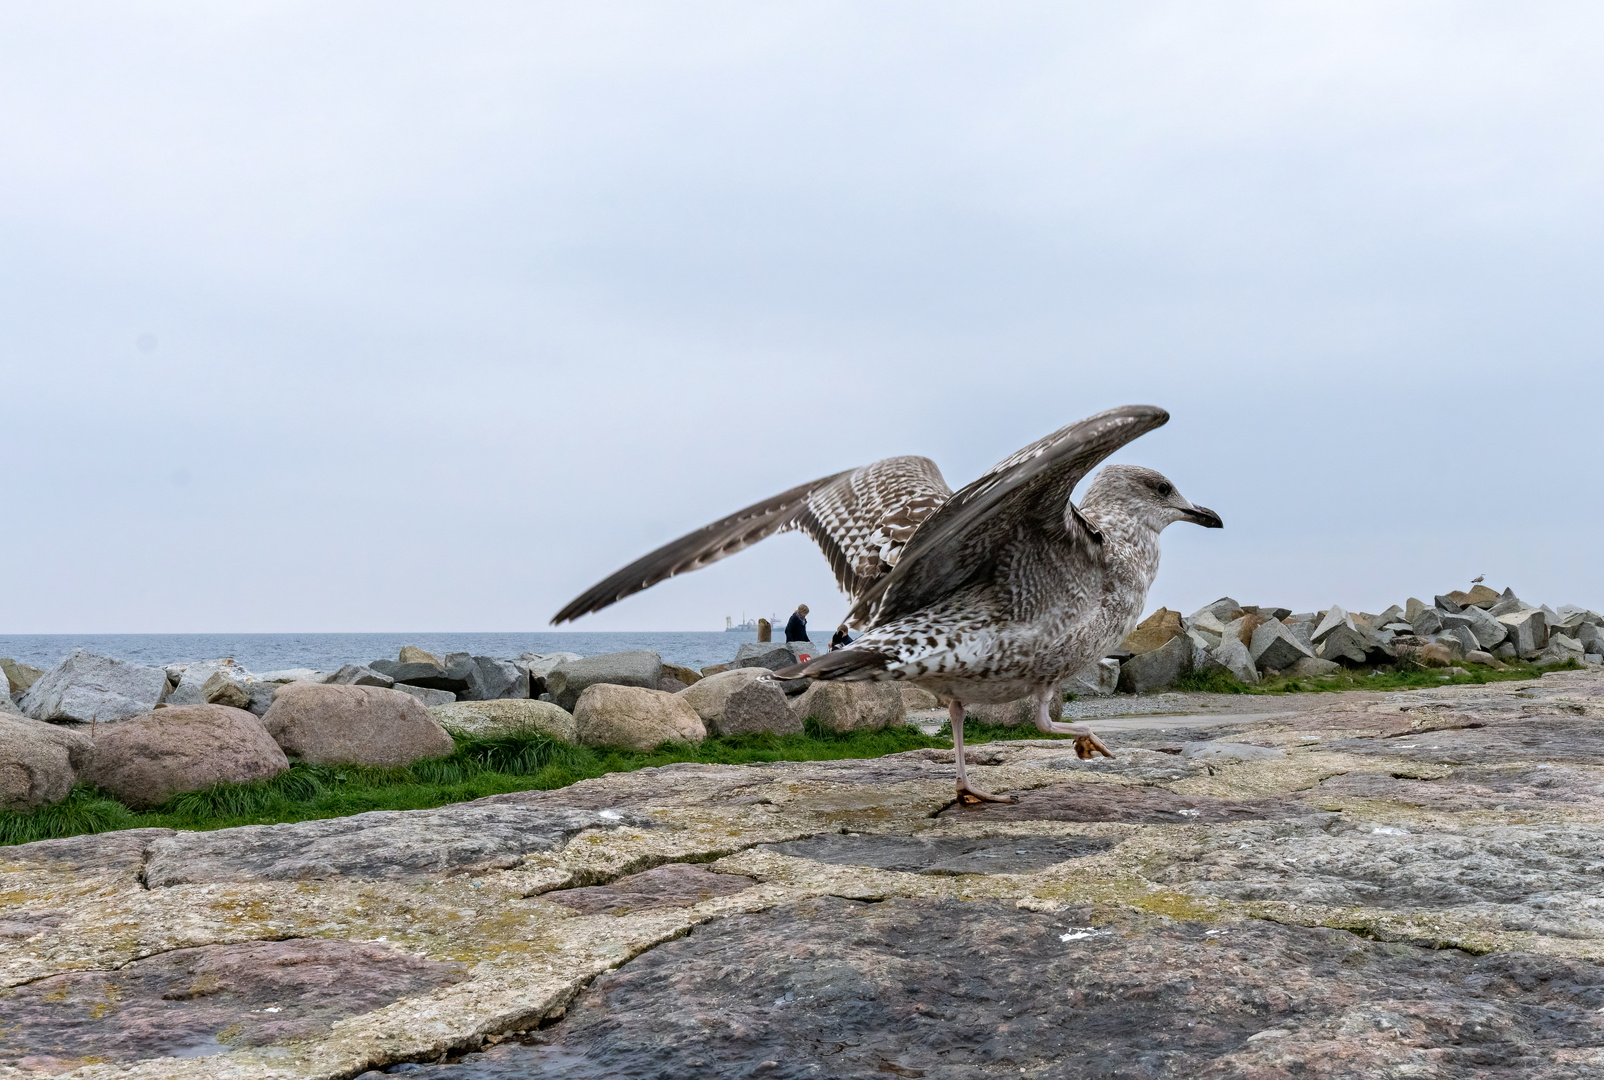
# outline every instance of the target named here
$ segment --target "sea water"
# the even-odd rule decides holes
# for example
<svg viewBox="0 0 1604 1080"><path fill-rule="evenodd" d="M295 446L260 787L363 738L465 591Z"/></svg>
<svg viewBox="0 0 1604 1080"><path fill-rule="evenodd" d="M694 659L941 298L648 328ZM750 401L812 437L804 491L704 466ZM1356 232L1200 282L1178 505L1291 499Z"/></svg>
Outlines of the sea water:
<svg viewBox="0 0 1604 1080"><path fill-rule="evenodd" d="M0 635L0 655L47 671L77 648L155 668L170 664L229 657L253 673L304 667L331 672L346 664L363 664L378 659L395 659L402 645L414 645L438 656L455 651L511 659L525 653L571 652L584 656L643 649L657 652L665 662L695 669L732 660L740 644L756 640L756 632L643 632L411 633L182 634ZM828 636L813 639L819 652L826 652Z"/></svg>

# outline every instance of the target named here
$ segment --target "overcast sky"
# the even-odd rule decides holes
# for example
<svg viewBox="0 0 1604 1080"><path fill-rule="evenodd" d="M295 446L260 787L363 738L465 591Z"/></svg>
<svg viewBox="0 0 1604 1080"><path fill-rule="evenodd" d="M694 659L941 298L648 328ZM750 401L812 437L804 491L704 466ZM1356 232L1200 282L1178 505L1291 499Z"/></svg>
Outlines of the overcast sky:
<svg viewBox="0 0 1604 1080"><path fill-rule="evenodd" d="M1174 419L1119 456L1160 470L1226 520L1224 532L1174 526L1150 603L1189 611L1221 594L1308 611L1336 601L1363 611L1466 585L1476 573L1533 601L1604 606L1600 270L1604 10L1593 4L808 3L552 4L233 3L11 4L0 8L0 566L0 632L539 630L571 596L655 545L793 484L895 453L932 456L955 488L1021 445L1081 416L1122 403L1159 403ZM700 629L809 602L821 627L845 609L822 559L805 539L788 535L620 604L574 629Z"/></svg>

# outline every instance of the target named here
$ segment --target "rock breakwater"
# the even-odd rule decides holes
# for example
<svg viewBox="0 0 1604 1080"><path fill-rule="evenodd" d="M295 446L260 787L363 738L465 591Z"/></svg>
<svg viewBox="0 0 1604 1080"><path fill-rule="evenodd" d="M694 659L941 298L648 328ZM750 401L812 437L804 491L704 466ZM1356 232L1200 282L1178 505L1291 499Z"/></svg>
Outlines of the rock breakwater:
<svg viewBox="0 0 1604 1080"><path fill-rule="evenodd" d="M1189 674L1220 671L1252 686L1268 675L1330 676L1345 668L1448 668L1465 662L1500 669L1512 660L1552 666L1572 661L1594 666L1604 662L1604 615L1571 604L1555 609L1525 602L1507 588L1502 594L1479 583L1470 590L1435 596L1430 604L1413 597L1380 613L1351 612L1336 604L1325 610L1295 614L1286 607L1241 604L1226 596L1186 616L1163 607L1145 619L1111 656L1118 663L1117 690L1142 694L1174 686Z"/></svg>
<svg viewBox="0 0 1604 1080"><path fill-rule="evenodd" d="M395 769L453 753L459 739L539 735L562 742L646 752L667 743L701 743L709 734L798 734L810 718L838 732L904 724L908 711L895 688L867 684L818 688L810 695L800 683L773 680L768 644L756 651L742 645L734 663L697 671L664 663L654 651L636 650L584 658L572 653L521 656L513 661L462 653L439 657L407 645L396 659L345 665L333 672L300 669L254 674L229 658L156 669L76 650L50 672L25 672L27 685L0 698L8 708L0 721L0 810L26 810L67 797L77 779L93 783L131 808L156 808L173 796L223 783L269 779L297 762ZM795 649L780 648L784 664L795 663Z"/></svg>

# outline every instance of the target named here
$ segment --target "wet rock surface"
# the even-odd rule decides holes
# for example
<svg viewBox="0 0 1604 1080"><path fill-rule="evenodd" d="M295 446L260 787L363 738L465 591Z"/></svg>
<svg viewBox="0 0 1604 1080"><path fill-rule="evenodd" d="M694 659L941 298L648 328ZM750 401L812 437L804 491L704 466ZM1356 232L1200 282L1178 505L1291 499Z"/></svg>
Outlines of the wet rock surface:
<svg viewBox="0 0 1604 1080"><path fill-rule="evenodd" d="M952 750L928 749L873 760L725 765L681 763L430 810L198 833L146 828L0 849L0 1078L57 1074L138 1080L348 1078L373 1070L438 1078L634 1076L1229 1077L1578 1077L1604 1072L1604 675L1586 670L1532 681L1403 693L1254 698L1156 695L1133 717L1130 703L1085 702L1083 715L1117 755L1083 762L1064 740L1024 739L969 747L970 781L1018 802L956 807ZM184 997L206 970L221 989Z"/></svg>

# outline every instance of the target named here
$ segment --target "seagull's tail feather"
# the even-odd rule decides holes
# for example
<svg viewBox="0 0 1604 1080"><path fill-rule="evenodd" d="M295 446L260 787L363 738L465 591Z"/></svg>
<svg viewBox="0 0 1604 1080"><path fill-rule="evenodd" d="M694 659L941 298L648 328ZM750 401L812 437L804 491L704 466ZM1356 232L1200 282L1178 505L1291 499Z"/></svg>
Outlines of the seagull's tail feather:
<svg viewBox="0 0 1604 1080"><path fill-rule="evenodd" d="M855 681L875 678L877 674L886 670L894 657L888 654L866 649L843 649L826 653L800 664L775 671L776 678L804 678Z"/></svg>

